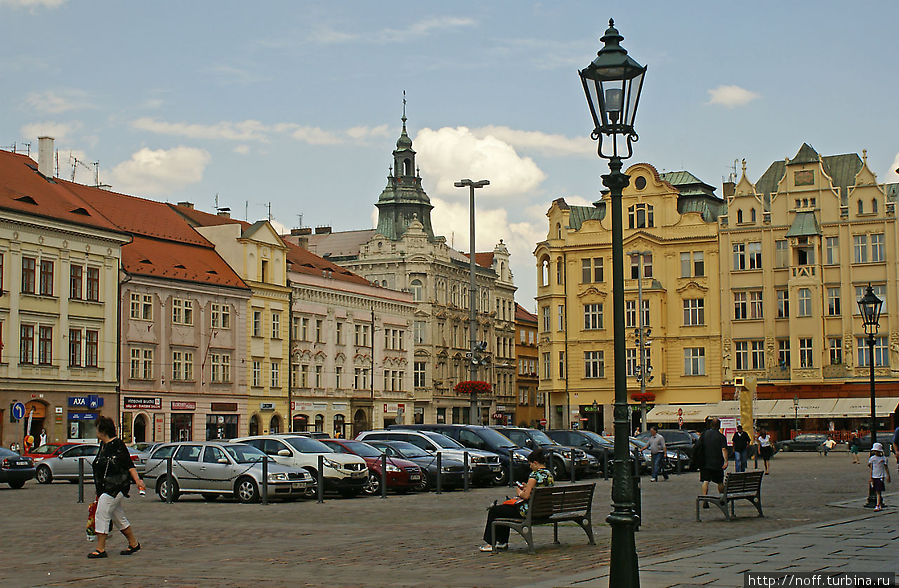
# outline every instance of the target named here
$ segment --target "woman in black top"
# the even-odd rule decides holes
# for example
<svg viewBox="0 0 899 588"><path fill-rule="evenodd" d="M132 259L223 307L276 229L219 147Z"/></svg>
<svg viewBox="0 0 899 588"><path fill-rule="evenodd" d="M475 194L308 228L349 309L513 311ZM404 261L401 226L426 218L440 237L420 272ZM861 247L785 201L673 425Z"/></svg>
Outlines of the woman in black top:
<svg viewBox="0 0 899 588"><path fill-rule="evenodd" d="M145 485L138 475L127 448L122 440L116 437L115 425L111 418L101 416L97 420L97 436L102 444L92 465L97 497L97 507L95 517L95 527L98 540L97 550L88 554L88 558L107 558L105 547L108 535L115 526L128 540L128 549L120 551L121 555L131 555L141 548L124 513L123 502L129 491L132 479L141 491L145 491Z"/></svg>

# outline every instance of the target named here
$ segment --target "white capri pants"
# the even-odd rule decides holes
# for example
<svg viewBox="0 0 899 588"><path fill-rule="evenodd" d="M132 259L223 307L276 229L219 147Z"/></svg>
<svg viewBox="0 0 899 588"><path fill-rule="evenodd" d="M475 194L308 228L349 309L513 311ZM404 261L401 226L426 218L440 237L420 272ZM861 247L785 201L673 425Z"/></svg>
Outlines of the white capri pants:
<svg viewBox="0 0 899 588"><path fill-rule="evenodd" d="M97 502L97 507L95 515L95 528L97 533L104 534L109 534L113 529L124 530L130 526L130 521L126 518L124 510L124 496L120 491L114 498L106 493L101 494Z"/></svg>

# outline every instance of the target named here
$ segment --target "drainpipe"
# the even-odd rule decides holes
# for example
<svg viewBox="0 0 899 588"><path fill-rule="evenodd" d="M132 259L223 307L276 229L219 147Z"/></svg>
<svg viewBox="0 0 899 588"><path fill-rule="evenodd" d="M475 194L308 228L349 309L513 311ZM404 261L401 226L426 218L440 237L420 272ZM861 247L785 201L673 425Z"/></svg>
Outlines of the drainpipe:
<svg viewBox="0 0 899 588"><path fill-rule="evenodd" d="M565 385L566 407L566 415L562 422L568 423L566 428L571 428L571 409L569 383L569 357L568 349L569 337L567 285L567 252L563 252L563 274L562 272L564 303L563 307L564 345L564 368L565 372L564 377Z"/></svg>
<svg viewBox="0 0 899 588"><path fill-rule="evenodd" d="M121 269L121 259L118 260L117 276L119 276L117 283L116 316L116 382L115 386L116 396L116 421L118 425L120 433L123 429L122 414L121 405L122 401L121 394L121 380L122 376L121 363L122 329L122 285L130 281L131 277Z"/></svg>
<svg viewBox="0 0 899 588"><path fill-rule="evenodd" d="M294 375L292 362L293 348L293 302L294 298L293 293L293 287L288 278L287 283L290 288L288 293L289 297L288 318L288 352L287 357L288 361L287 370L288 389L287 400L288 398L287 409L288 423L287 428L288 432L293 432L292 407L292 388Z"/></svg>

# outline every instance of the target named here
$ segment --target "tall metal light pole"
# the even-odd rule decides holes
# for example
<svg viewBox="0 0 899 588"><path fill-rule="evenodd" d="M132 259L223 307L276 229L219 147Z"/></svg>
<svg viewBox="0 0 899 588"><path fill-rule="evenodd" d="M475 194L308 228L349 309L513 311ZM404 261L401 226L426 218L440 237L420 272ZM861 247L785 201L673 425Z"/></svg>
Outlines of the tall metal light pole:
<svg viewBox="0 0 899 588"><path fill-rule="evenodd" d="M627 386L624 305L624 263L622 220L622 191L629 183L629 176L621 172L623 160L632 156L632 145L638 138L633 126L646 68L635 62L619 44L623 39L610 18L609 26L601 40L605 44L593 61L579 73L587 99L594 126L591 136L598 141L598 156L609 160L610 173L602 176L603 184L608 188L611 218L614 354L614 451L612 493L613 509L607 519L611 527L611 555L609 585L614 588L630 588L639 586L639 573L634 531L639 521L635 508L635 489L631 479L632 465L629 444L630 425ZM604 135L609 139L604 150L603 145Z"/></svg>
<svg viewBox="0 0 899 588"><path fill-rule="evenodd" d="M793 401L794 411L794 430L797 435L799 430L798 410L799 406L799 402L798 395L794 395Z"/></svg>
<svg viewBox="0 0 899 588"><path fill-rule="evenodd" d="M455 182L455 187L470 187L470 230L469 299L469 339L470 345L469 372L471 381L477 380L478 368L480 364L479 349L477 338L477 328L476 305L478 300L476 283L475 222L475 214L474 197L476 188L481 188L490 184L489 180L472 181L468 178ZM472 388L470 403L470 424L479 424L478 403L476 392Z"/></svg>
<svg viewBox="0 0 899 588"><path fill-rule="evenodd" d="M638 320L638 327L635 332L639 356L639 372L636 377L640 385L641 432L647 431L646 410L646 383L652 380L651 372L652 368L646 357L646 349L651 330L644 319L642 288L643 274L643 260L645 256L651 255L651 251L632 251L627 253L632 258L637 257L638 267L637 283L638 287L638 300L637 304Z"/></svg>
<svg viewBox="0 0 899 588"><path fill-rule="evenodd" d="M873 289L869 283L863 297L857 301L861 312L864 328L867 335L869 350L870 383L871 439L872 445L877 442L876 403L875 386L875 355L874 351L875 337L879 327L879 322L883 301L874 294ZM872 486L869 490L868 500L865 507L874 507L876 500Z"/></svg>

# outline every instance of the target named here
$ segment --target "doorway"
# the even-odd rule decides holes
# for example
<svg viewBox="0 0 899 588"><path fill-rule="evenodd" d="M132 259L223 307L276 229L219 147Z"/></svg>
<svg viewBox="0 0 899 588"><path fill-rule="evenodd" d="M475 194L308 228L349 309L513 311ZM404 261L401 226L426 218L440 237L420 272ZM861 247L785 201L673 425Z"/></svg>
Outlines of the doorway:
<svg viewBox="0 0 899 588"><path fill-rule="evenodd" d="M147 420L146 416L142 414L138 414L135 418L133 425L133 438L135 443L141 443L146 442L147 438L146 434L147 426Z"/></svg>

